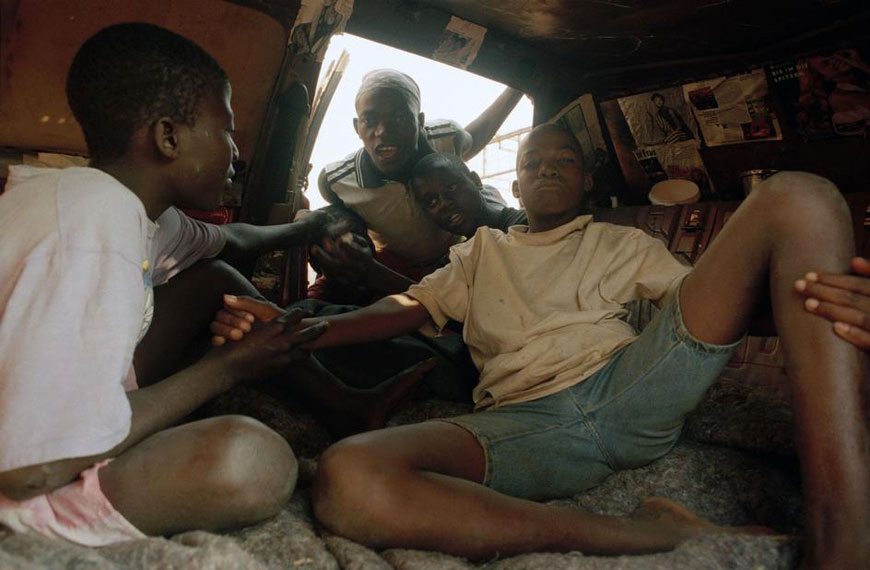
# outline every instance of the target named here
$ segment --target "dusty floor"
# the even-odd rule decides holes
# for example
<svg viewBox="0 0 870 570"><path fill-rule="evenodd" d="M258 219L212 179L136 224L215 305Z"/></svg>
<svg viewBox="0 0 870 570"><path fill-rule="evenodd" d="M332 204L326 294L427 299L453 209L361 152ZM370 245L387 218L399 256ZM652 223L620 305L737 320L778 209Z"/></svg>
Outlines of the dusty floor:
<svg viewBox="0 0 870 570"><path fill-rule="evenodd" d="M315 458L331 440L328 434L309 415L293 413L273 399L251 392L242 392L215 404L215 412L247 411L270 425L288 438L300 459L300 486L283 512L273 520L227 535L198 532L183 533L169 539L155 538L97 549L77 547L34 536L19 536L0 530L0 568L189 569L224 568L331 568L357 569L380 568L419 569L442 568L543 569L579 568L586 569L770 569L795 567L800 543L793 537L801 522L799 486L795 462L788 452L790 419L787 408L721 381L688 423L684 438L670 455L646 467L617 474L595 489L555 503L607 514L628 514L645 496L658 495L676 500L713 522L726 525L763 524L784 534L776 536L712 535L688 541L673 552L646 556L604 557L540 553L475 563L438 553L396 549L378 552L325 532L312 520L307 487L316 466ZM401 423L465 412L461 405L425 402L412 405L391 421ZM743 451L697 440L714 441L785 453Z"/></svg>

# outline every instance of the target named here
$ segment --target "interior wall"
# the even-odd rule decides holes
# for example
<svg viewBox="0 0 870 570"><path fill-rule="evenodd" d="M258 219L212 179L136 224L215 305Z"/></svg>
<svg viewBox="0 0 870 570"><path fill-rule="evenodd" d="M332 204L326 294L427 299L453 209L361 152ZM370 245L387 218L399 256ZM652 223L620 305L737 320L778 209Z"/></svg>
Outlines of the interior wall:
<svg viewBox="0 0 870 570"><path fill-rule="evenodd" d="M65 82L68 68L79 45L98 30L111 24L128 21L141 21L160 25L193 39L215 57L227 71L233 86L233 103L237 128L236 139L243 160L250 160L284 52L286 34L284 25L264 12L217 0L152 0L148 2L117 2L113 0L1 0L0 5L3 35L0 44L0 146L31 150L49 150L83 155L87 152L81 131L66 103Z"/></svg>

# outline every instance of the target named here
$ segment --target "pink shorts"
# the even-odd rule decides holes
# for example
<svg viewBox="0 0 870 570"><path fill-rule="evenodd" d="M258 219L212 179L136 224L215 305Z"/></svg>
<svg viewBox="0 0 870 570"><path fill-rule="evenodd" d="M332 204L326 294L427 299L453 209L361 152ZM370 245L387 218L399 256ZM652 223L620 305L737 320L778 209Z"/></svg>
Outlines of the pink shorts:
<svg viewBox="0 0 870 570"><path fill-rule="evenodd" d="M101 490L98 473L110 460L97 463L81 473L77 480L46 494L21 501L13 501L0 494L0 524L16 532L26 533L31 532L85 546L100 546L147 537L114 509Z"/></svg>

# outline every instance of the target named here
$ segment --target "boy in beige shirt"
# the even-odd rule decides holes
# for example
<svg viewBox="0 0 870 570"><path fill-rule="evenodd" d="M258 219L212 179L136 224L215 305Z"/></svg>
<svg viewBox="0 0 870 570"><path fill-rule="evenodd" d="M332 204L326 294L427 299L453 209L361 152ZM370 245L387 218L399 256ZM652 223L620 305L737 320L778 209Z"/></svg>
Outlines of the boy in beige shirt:
<svg viewBox="0 0 870 570"><path fill-rule="evenodd" d="M769 295L776 325L786 350L797 421L807 514L805 562L819 568L860 568L870 554L870 484L868 432L860 394L865 362L858 348L832 332L830 323L805 310L797 282L809 271L845 272L853 250L849 213L839 192L828 181L805 173L779 173L746 200L692 271L676 262L659 242L635 229L595 223L583 214L590 182L575 139L555 125L535 128L521 147L517 163L519 190L529 218L528 228L513 228L506 234L483 228L472 239L451 249L451 263L408 290L353 313L328 318L331 328L312 345L323 346L379 339L451 319L463 321L463 335L481 372L474 414L354 436L336 444L321 458L314 493L315 515L329 530L377 548L429 548L478 559L541 550L615 554L666 551L693 535L722 530L669 501L651 498L642 504L637 517L607 517L529 501L574 494L596 485L616 470L642 466L667 453L677 441L686 414L699 402ZM626 301L648 298L664 308L637 338L618 318Z"/></svg>

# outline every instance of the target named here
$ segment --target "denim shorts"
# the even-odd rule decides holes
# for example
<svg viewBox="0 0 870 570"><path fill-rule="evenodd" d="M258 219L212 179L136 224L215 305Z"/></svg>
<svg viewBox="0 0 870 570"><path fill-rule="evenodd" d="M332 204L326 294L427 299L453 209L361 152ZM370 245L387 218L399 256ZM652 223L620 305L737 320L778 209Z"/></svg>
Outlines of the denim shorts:
<svg viewBox="0 0 870 570"><path fill-rule="evenodd" d="M461 426L475 435L484 451L486 460L485 485L507 495L538 500L573 495L597 485L615 471L643 466L668 453L677 441L687 413L697 406L707 389L716 379L739 341L728 345L715 345L699 341L690 335L683 322L677 293L633 342L618 351L604 367L582 382L543 398L443 420Z"/></svg>

